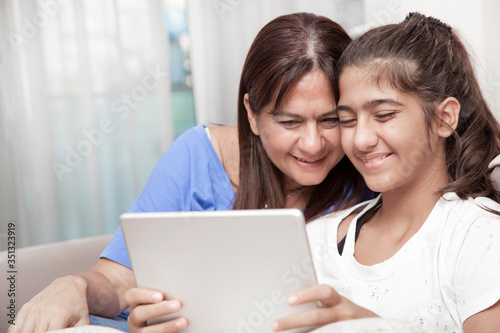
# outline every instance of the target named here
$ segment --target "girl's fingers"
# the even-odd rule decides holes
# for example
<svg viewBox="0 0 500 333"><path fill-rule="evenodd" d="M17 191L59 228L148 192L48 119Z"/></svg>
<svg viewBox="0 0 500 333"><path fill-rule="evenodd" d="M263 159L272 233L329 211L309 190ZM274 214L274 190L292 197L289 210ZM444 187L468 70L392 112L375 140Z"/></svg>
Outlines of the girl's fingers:
<svg viewBox="0 0 500 333"><path fill-rule="evenodd" d="M164 300L164 296L161 292L153 290L142 288L130 288L125 294L125 299L126 303L132 307L142 304L156 303L160 302Z"/></svg>
<svg viewBox="0 0 500 333"><path fill-rule="evenodd" d="M150 326L144 327L138 330L137 331L141 333L166 333L177 332L187 327L188 323L188 321L183 317L166 322Z"/></svg>
<svg viewBox="0 0 500 333"><path fill-rule="evenodd" d="M137 327L146 326L146 321L155 318L166 315L175 313L179 311L181 307L180 301L176 300L170 300L168 301L163 301L159 303L151 304L146 304L137 306L130 312L129 319L130 323Z"/></svg>
<svg viewBox="0 0 500 333"><path fill-rule="evenodd" d="M272 327L273 331L281 331L288 330L293 328L306 327L311 327L320 326L337 321L339 319L335 317L335 312L330 308L319 308L317 309L312 309L301 312L300 313L285 317L273 322Z"/></svg>
<svg viewBox="0 0 500 333"><path fill-rule="evenodd" d="M320 302L324 305L328 307L332 307L339 304L341 300L341 296L331 287L326 285L315 285L299 291L293 294L288 297L288 302L291 306L312 302Z"/></svg>

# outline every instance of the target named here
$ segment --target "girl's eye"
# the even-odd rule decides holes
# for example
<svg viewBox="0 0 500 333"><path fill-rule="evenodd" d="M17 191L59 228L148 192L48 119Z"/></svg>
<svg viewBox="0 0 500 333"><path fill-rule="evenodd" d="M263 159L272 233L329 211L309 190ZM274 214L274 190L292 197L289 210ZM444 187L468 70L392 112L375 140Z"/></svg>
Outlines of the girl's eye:
<svg viewBox="0 0 500 333"><path fill-rule="evenodd" d="M342 126L346 127L350 126L354 126L356 121L356 119L352 118L351 119L347 118L348 119L343 119L339 121L339 124Z"/></svg>
<svg viewBox="0 0 500 333"><path fill-rule="evenodd" d="M376 118L383 121L391 119L395 117L396 113L394 112L390 112L388 113L387 113L376 115Z"/></svg>

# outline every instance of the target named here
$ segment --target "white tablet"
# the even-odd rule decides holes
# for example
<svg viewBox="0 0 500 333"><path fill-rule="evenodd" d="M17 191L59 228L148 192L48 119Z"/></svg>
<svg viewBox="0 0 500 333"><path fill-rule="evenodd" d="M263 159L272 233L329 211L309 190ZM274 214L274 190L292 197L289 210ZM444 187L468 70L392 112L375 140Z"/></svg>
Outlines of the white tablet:
<svg viewBox="0 0 500 333"><path fill-rule="evenodd" d="M316 280L306 234L304 218L301 211L296 209L271 209L267 210L249 210L143 213L127 213L119 217L135 277L138 286L163 291L168 299L179 299L184 305L178 314L155 319L152 324L184 315L190 324L183 332L192 333L206 332L227 333L244 333L271 332L271 323L276 319L317 306L312 304L290 307L285 300L291 293L315 284ZM311 328L287 331L292 332L308 332Z"/></svg>

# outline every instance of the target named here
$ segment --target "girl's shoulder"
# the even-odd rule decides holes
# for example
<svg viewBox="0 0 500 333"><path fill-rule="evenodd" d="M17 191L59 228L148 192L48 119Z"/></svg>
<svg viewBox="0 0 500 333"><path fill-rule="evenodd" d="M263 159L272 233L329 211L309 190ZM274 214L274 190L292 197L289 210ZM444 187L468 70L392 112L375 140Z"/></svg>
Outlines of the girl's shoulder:
<svg viewBox="0 0 500 333"><path fill-rule="evenodd" d="M459 198L455 193L445 193L441 199L441 205L443 209L452 212L454 216L459 215L463 218L471 219L472 218L476 219L481 218L500 220L500 203L486 197L480 197L464 199Z"/></svg>
<svg viewBox="0 0 500 333"><path fill-rule="evenodd" d="M359 203L357 205L338 211L329 213L322 216L317 219L310 222L307 225L308 232L316 232L320 231L326 233L330 233L329 229L330 230L335 230L335 235L337 232L337 230L342 222L347 222L342 226L346 231L350 224L355 218L358 215L370 209L378 203L380 199L380 195L376 198Z"/></svg>
<svg viewBox="0 0 500 333"><path fill-rule="evenodd" d="M428 232L441 234L441 242L452 244L462 244L473 242L478 239L489 240L490 235L496 235L500 236L500 204L488 198L484 197L461 199L454 193L445 193L438 203L438 209L434 215L433 221L430 221L431 226Z"/></svg>
<svg viewBox="0 0 500 333"><path fill-rule="evenodd" d="M336 212L332 212L325 215L318 219L319 220L323 219L324 220L340 219L341 220L348 216L352 214L356 215L370 209L378 203L381 199L380 193L378 196L372 199L361 202L355 205Z"/></svg>

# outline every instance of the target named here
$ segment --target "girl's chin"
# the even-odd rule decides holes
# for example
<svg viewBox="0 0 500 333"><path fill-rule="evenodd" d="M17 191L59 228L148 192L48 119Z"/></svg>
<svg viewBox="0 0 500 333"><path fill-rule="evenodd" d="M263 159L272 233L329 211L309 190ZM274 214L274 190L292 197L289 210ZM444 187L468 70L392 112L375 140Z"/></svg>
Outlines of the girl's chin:
<svg viewBox="0 0 500 333"><path fill-rule="evenodd" d="M385 181L378 180L376 181L365 178L365 182L368 188L374 192L378 192L381 193L390 191L396 187L394 186L393 186L389 180Z"/></svg>

